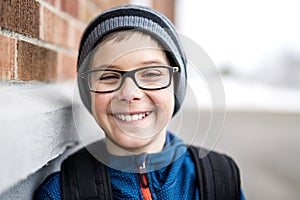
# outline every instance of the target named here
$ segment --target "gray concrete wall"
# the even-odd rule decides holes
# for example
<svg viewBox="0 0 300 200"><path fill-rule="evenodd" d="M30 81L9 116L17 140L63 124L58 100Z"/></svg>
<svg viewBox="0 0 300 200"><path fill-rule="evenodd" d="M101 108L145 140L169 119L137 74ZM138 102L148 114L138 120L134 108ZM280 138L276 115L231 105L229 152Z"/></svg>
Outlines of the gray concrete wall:
<svg viewBox="0 0 300 200"><path fill-rule="evenodd" d="M30 199L34 188L47 174L56 169L60 161L59 158L66 154L67 150L74 148L79 144L72 115L72 100L74 88L72 83L41 83L37 82L21 83L10 83L4 82L0 84L0 120L1 124L0 129L0 147L1 145L0 158L1 162L0 167L0 199ZM52 161L51 165L45 168L45 166Z"/></svg>

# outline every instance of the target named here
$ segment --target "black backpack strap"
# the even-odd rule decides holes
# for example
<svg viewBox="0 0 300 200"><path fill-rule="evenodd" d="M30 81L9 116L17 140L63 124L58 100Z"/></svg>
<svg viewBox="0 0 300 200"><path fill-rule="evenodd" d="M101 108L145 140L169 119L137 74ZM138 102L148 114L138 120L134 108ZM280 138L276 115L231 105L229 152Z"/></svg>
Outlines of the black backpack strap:
<svg viewBox="0 0 300 200"><path fill-rule="evenodd" d="M240 199L240 176L238 167L232 159L225 155L199 148L194 146L190 146L189 149L195 162L196 170L198 178L198 182L200 197L201 200L231 200ZM199 157L200 149L204 154L208 154L202 158Z"/></svg>
<svg viewBox="0 0 300 200"><path fill-rule="evenodd" d="M113 199L110 179L108 169L107 167L96 159L85 149L84 149L72 155L63 162L61 168L61 192L63 200L76 200L80 199L87 200L104 200Z"/></svg>

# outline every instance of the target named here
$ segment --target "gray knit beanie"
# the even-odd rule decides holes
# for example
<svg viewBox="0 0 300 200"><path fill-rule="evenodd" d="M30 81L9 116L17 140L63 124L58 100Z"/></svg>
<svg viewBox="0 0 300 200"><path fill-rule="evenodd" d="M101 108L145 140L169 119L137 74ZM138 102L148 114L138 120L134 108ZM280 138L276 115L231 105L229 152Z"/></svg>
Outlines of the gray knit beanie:
<svg viewBox="0 0 300 200"><path fill-rule="evenodd" d="M95 17L87 27L84 32L81 40L77 63L78 79L79 92L82 100L87 109L91 112L91 96L86 81L80 78L80 73L81 73L87 70L87 66L84 64L89 57L89 55L92 51L103 38L105 36L113 32L136 29L144 32L152 36L164 49L172 66L178 66L180 69L179 73L174 73L174 90L175 106L173 115L177 113L184 99L186 88L186 57L181 46L179 39L174 26L165 16L158 12L149 8L132 5L125 5L127 6L122 6L111 9Z"/></svg>

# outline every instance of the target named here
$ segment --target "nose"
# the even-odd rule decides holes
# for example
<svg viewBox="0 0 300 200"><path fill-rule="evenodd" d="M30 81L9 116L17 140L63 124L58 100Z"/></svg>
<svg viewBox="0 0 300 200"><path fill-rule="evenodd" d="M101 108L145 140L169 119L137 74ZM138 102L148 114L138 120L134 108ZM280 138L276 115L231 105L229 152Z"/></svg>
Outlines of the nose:
<svg viewBox="0 0 300 200"><path fill-rule="evenodd" d="M119 90L118 92L117 90L117 96L118 100L123 101L127 101L125 102L131 103L139 100L143 98L144 94L142 90L136 85L132 79L127 77L124 81L123 84Z"/></svg>

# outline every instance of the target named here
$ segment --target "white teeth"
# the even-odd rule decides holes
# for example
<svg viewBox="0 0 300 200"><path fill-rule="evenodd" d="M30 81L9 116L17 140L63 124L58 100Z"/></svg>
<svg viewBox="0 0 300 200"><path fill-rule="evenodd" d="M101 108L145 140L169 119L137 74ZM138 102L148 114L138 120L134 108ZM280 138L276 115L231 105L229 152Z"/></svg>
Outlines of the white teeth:
<svg viewBox="0 0 300 200"><path fill-rule="evenodd" d="M140 121L143 117L143 114L139 114L138 118Z"/></svg>
<svg viewBox="0 0 300 200"><path fill-rule="evenodd" d="M135 121L140 120L149 115L151 113L149 112L145 112L147 113L139 114L130 115L120 114L115 114L114 116L121 120L129 122L131 121Z"/></svg>
<svg viewBox="0 0 300 200"><path fill-rule="evenodd" d="M135 121L139 119L139 116L136 114L131 117L132 121Z"/></svg>
<svg viewBox="0 0 300 200"><path fill-rule="evenodd" d="M125 118L126 121L132 121L131 118L131 116L130 115L126 115Z"/></svg>

